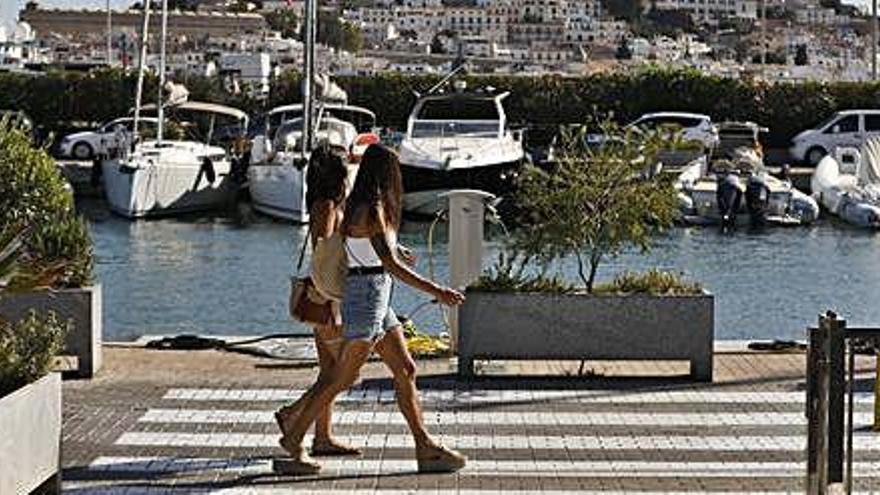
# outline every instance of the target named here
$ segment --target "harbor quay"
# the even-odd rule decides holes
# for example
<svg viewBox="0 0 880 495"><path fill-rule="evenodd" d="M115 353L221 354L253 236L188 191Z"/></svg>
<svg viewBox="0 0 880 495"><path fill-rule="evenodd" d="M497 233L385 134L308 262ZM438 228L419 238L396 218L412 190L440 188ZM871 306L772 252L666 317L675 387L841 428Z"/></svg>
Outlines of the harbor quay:
<svg viewBox="0 0 880 495"><path fill-rule="evenodd" d="M273 473L273 460L283 456L271 411L300 394L313 381L316 371L308 362L284 361L225 351L174 351L147 349L136 343L104 345L104 369L93 379L64 381L62 447L63 493L311 493L569 494L596 493L804 493L806 473L805 358L803 351L749 351L743 343L719 342L715 346L715 379L711 384L689 381L686 362L496 361L477 363L475 378L464 380L456 375L454 358L418 360L418 380L428 430L469 457L468 465L456 474L418 474L407 427L395 404L395 392L387 370L377 360L364 367L359 382L337 399L333 430L340 439L363 449L362 457L321 457L321 473L300 478ZM854 493L880 493L880 444L872 433L874 357L856 358L854 417Z"/></svg>

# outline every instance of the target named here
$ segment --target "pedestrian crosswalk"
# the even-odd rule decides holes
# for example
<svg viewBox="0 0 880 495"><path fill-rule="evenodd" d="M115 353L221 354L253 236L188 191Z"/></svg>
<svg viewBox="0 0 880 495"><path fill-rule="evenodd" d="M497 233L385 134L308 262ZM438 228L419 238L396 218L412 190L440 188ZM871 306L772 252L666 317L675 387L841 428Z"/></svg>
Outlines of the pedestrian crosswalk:
<svg viewBox="0 0 880 495"><path fill-rule="evenodd" d="M310 479L305 493L373 493L378 495L414 492L429 486L432 493L481 495L494 492L567 494L572 493L803 493L806 440L802 392L652 390L424 390L425 424L442 442L464 452L471 459L465 469L455 475L435 476L422 488L413 457L413 443L402 416L395 410L393 389L360 388L343 395L334 417L335 432L342 441L365 448L363 458L321 458L322 473ZM79 476L64 482L67 493L154 493L198 491L213 493L291 493L289 484L303 481L272 474L272 458L284 454L277 446L278 434L272 414L277 406L302 392L284 389L171 388L145 410L112 443L107 452L99 452ZM869 431L873 420L871 395L857 394L854 474L858 492L880 492L880 434ZM246 480L270 476L271 482L252 484ZM376 480L363 488L361 480Z"/></svg>

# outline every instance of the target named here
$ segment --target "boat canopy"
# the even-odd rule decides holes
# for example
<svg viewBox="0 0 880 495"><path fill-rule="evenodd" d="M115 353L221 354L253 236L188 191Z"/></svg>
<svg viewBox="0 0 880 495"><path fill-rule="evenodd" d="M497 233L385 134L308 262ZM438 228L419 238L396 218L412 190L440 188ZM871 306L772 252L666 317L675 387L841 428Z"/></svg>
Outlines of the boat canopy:
<svg viewBox="0 0 880 495"><path fill-rule="evenodd" d="M248 114L241 110L235 108L213 103L188 101L182 103L166 107L167 108L177 110L185 110L197 112L212 113L229 116L244 123L244 128L247 128L247 124L249 119ZM141 107L143 111L152 111L156 110L156 104L148 104Z"/></svg>
<svg viewBox="0 0 880 495"><path fill-rule="evenodd" d="M343 104L328 104L320 105L326 111L344 111L363 114L375 121L376 117L375 113L367 109L362 107ZM274 108L267 113L269 117L275 116L281 114L301 114L303 110L303 104L291 104Z"/></svg>

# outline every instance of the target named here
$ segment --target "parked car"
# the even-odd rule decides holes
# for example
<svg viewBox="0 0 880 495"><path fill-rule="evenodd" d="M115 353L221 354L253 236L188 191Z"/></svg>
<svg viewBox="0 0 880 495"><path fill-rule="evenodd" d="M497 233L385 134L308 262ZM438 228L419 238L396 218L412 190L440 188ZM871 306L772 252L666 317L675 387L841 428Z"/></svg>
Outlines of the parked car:
<svg viewBox="0 0 880 495"><path fill-rule="evenodd" d="M75 133L64 137L59 145L59 155L65 157L70 157L81 160L88 160L101 155L107 154L109 150L118 140L118 133L128 134L132 133L133 117L124 117L115 119L104 124L94 131L87 131ZM140 122L149 133L153 134L157 125L157 119L152 117L141 117Z"/></svg>
<svg viewBox="0 0 880 495"><path fill-rule="evenodd" d="M709 116L703 114L680 112L657 112L644 115L626 126L647 130L654 130L665 127L680 128L683 141L697 141L707 150L713 149L719 143L718 129Z"/></svg>
<svg viewBox="0 0 880 495"><path fill-rule="evenodd" d="M880 110L858 109L838 112L812 129L805 130L794 137L789 151L793 159L814 166L825 156L839 147L851 147L860 148L869 137L880 136Z"/></svg>
<svg viewBox="0 0 880 495"><path fill-rule="evenodd" d="M680 130L684 141L696 141L706 150L712 150L718 143L718 130L708 115L682 112L655 112L644 115L623 127L646 131L667 128ZM590 134L586 137L590 145L602 145L607 137L601 134Z"/></svg>

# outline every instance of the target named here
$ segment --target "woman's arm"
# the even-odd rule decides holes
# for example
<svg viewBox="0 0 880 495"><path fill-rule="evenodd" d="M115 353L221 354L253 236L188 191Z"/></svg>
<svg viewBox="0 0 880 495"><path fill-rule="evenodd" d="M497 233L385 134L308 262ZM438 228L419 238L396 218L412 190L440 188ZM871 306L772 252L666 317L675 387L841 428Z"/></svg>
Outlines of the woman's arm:
<svg viewBox="0 0 880 495"><path fill-rule="evenodd" d="M441 286L423 277L407 266L398 259L395 248L390 241L381 213L377 215L379 223L370 238L371 245L387 270L394 276L410 286L430 294L443 303L449 305L457 305L464 301L464 296L459 292L449 288Z"/></svg>

